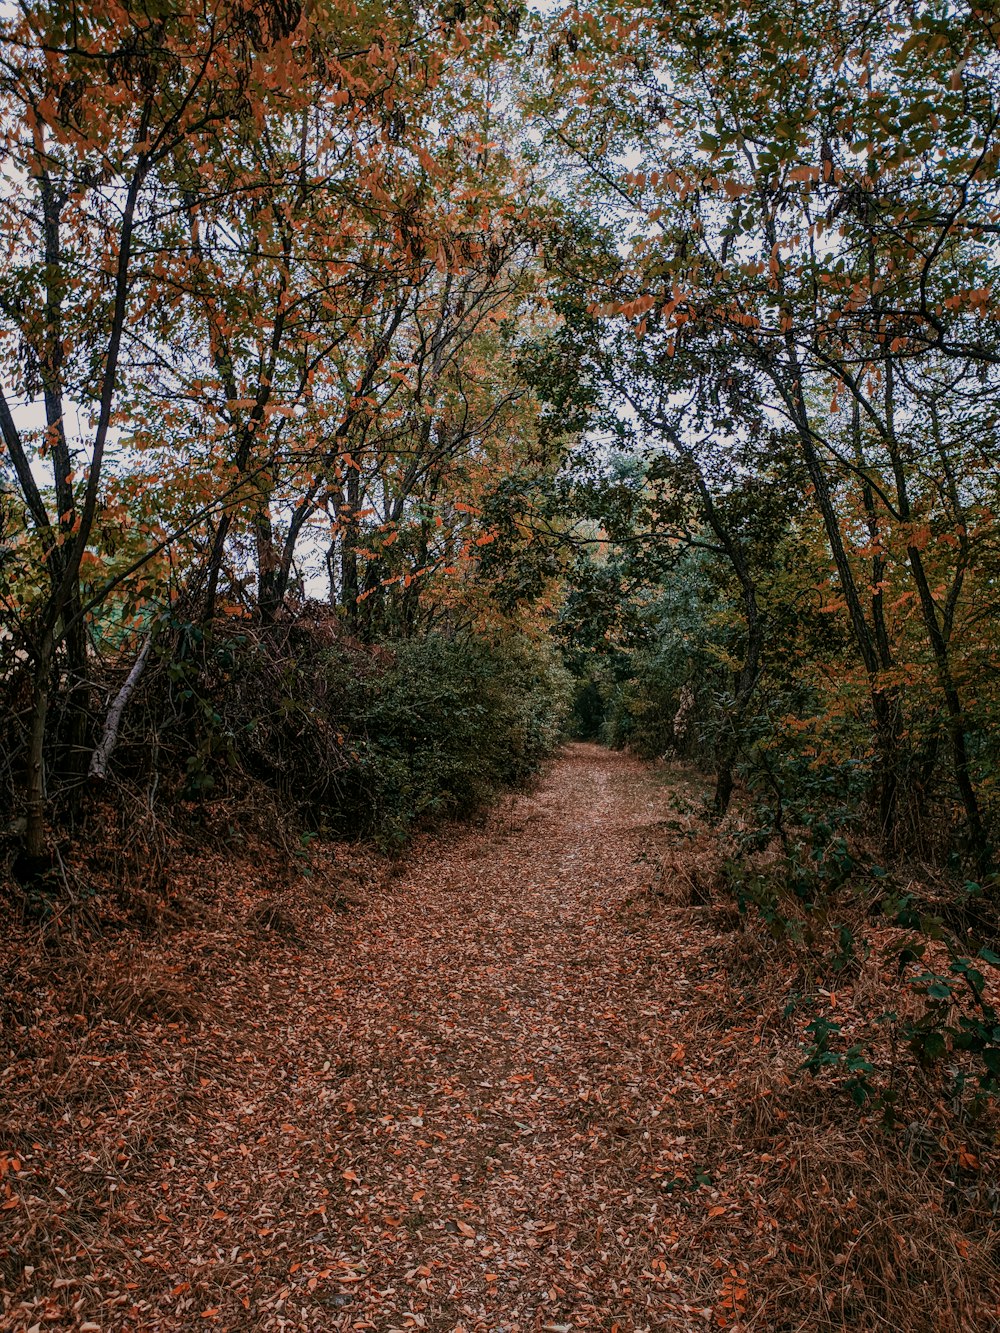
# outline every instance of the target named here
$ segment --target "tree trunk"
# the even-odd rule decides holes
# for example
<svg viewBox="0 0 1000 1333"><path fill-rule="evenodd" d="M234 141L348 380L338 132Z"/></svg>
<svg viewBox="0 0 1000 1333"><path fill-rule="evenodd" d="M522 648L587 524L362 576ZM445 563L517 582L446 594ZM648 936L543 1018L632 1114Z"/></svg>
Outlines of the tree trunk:
<svg viewBox="0 0 1000 1333"><path fill-rule="evenodd" d="M731 530L718 510L697 461L689 455L708 524L725 552L740 585L746 631L746 641L743 663L735 678L733 700L726 732L718 750L716 762L717 778L713 806L716 817L722 819L728 811L734 786L733 768L741 745L743 725L760 676L764 644L765 625L760 613L757 597L757 586L741 543ZM679 437L675 437L675 443L680 445Z"/></svg>
<svg viewBox="0 0 1000 1333"><path fill-rule="evenodd" d="M357 515L360 508L360 477L356 467L349 467L345 481L344 500L340 508L341 548L341 599L347 625L352 632L357 628L359 587L357 555L355 545L357 538Z"/></svg>
<svg viewBox="0 0 1000 1333"><path fill-rule="evenodd" d="M880 678L882 665L873 633L867 621L824 469L815 442L802 389L801 371L793 348L789 342L791 385L786 381L780 367L768 366L769 373L788 409L796 431L847 607L856 643L867 674L872 707L876 755L876 787L882 835L891 847L895 842L898 813L898 760L899 738L898 709L890 706Z"/></svg>
<svg viewBox="0 0 1000 1333"><path fill-rule="evenodd" d="M144 671L152 646L152 634L146 640L126 679L111 705L108 712L100 742L92 754L89 766L89 776L100 783L106 778L108 762L117 742L122 715Z"/></svg>
<svg viewBox="0 0 1000 1333"><path fill-rule="evenodd" d="M977 870L982 878L990 878L995 870L993 855L983 820L971 772L961 699L952 673L949 650L941 630L935 605L919 549L911 544L906 550L917 589L926 630L932 647L940 689L944 699L947 717L947 728L952 754L954 773L969 832L970 844Z"/></svg>
<svg viewBox="0 0 1000 1333"><path fill-rule="evenodd" d="M80 782L86 770L87 760L87 744L90 721L90 683L86 623L81 611L80 589L78 584L66 609L66 616L70 624L65 637L67 668L67 696L68 724L65 735L65 749L62 767L69 781L67 790L72 810L77 809L82 788Z"/></svg>
<svg viewBox="0 0 1000 1333"><path fill-rule="evenodd" d="M254 518L254 534L257 564L258 594L258 608L262 619L265 623L273 620L279 604L278 590L279 574L279 561L275 547L273 527L266 503L262 497L261 506Z"/></svg>
<svg viewBox="0 0 1000 1333"><path fill-rule="evenodd" d="M35 869L43 863L46 851L46 782L44 752L54 650L55 645L52 632L46 632L36 659L27 765L25 852L30 868Z"/></svg>
<svg viewBox="0 0 1000 1333"><path fill-rule="evenodd" d="M972 778L962 704L951 666L949 646L938 617L938 612L918 545L910 539L907 543L907 556L917 593L925 628L934 658L939 687L944 700L954 773L967 825L973 858L981 879L991 878L995 869L993 856ZM895 426L894 375L892 358L887 354L884 365L885 405L884 440L889 447L901 522L911 525L914 520L906 470Z"/></svg>

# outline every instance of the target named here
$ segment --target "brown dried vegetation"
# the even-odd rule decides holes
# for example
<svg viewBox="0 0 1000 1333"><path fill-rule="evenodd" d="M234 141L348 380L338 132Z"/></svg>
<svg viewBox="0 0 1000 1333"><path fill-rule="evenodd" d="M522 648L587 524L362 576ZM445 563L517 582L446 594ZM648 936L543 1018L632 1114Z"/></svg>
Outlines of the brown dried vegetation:
<svg viewBox="0 0 1000 1333"><path fill-rule="evenodd" d="M929 1083L910 1079L898 1111L907 1129L888 1135L830 1082L801 1075L803 1016L784 1012L801 963L738 914L718 889L719 839L693 815L702 792L682 768L660 771L590 746L571 746L534 793L508 799L481 828L445 828L393 864L355 846L325 844L293 862L260 843L231 856L173 857L159 888L143 885L141 920L101 899L88 927L45 932L8 914L4 966L0 1328L120 1330L257 1329L613 1330L905 1330L965 1333L999 1327L997 1158L990 1117L968 1125ZM903 1001L876 950L847 977L833 1002L847 1031L877 1004Z"/></svg>

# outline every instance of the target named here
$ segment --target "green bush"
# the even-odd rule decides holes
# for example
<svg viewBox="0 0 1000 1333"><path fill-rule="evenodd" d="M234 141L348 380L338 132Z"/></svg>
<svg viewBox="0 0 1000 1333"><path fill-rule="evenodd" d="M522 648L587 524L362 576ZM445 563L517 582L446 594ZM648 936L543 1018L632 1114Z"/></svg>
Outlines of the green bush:
<svg viewBox="0 0 1000 1333"><path fill-rule="evenodd" d="M114 764L119 777L149 787L153 757L173 777L156 784L162 798L211 803L260 785L276 794L284 808L304 825L349 837L371 837L386 845L401 844L414 826L434 818L467 816L488 803L499 791L525 783L559 742L572 687L553 650L510 633L435 635L370 647L346 637L328 623L304 620L261 628L175 626L143 685L144 707L137 702L130 711Z"/></svg>
<svg viewBox="0 0 1000 1333"><path fill-rule="evenodd" d="M512 636L482 637L433 635L392 646L392 664L376 677L358 679L345 702L356 737L357 764L347 776L340 815L352 831L373 835L385 842L401 842L414 824L430 818L467 815L486 804L497 792L526 782L557 744L569 702L569 681L551 654Z"/></svg>

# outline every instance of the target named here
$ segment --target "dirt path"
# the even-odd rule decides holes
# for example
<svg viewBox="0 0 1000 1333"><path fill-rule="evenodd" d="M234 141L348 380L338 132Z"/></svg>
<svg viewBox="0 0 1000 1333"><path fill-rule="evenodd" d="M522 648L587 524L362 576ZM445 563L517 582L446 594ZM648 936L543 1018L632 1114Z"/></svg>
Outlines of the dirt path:
<svg viewBox="0 0 1000 1333"><path fill-rule="evenodd" d="M665 1097L686 1061L678 1036L698 980L680 972L668 938L651 945L628 908L649 882L649 866L636 861L651 823L665 816L666 794L642 766L591 747L570 747L535 794L515 800L483 830L429 846L402 878L380 918L359 922L353 945L355 967L367 980L344 1014L343 1048L353 1068L342 1089L356 1108L335 1130L357 1181L349 1182L354 1258L370 1270L366 1289L393 1288L373 1321L378 1327L420 1325L514 1330L564 1324L589 1328L689 1327L683 1288L669 1273L676 1214L657 1165L680 1132L661 1121Z"/></svg>
<svg viewBox="0 0 1000 1333"><path fill-rule="evenodd" d="M47 992L10 1068L13 1112L5 1124L11 1245L2 1268L7 1328L187 1329L213 1325L228 1328L519 1330L561 1326L620 1330L702 1326L705 1295L675 1272L678 1210L665 1182L698 1188L683 1128L663 1109L688 1075L686 1012L697 999L698 976L686 970L676 938L648 934L650 865L641 859L651 825L670 814L670 796L644 765L590 746L571 746L533 793L509 799L478 829L447 829L417 845L393 878L345 915L321 907L283 943L235 926L273 886L237 863L227 920L206 906L227 894L224 870L203 868L206 917L163 931L160 943L114 944L87 959L82 998ZM280 899L294 922L298 892L293 883ZM705 1214L715 1193L705 1186L698 1207ZM187 892L198 897L197 866Z"/></svg>
<svg viewBox="0 0 1000 1333"><path fill-rule="evenodd" d="M991 1235L942 1176L889 1143L823 1086L798 1075L804 1015L787 1016L796 973L761 933L741 932L731 904L690 904L708 833L682 813L697 795L682 777L591 746L569 746L534 792L507 800L480 828L447 828L418 842L389 874L360 849L324 847L310 878L259 848L228 860L205 858L178 869L170 910L157 931L110 933L78 949L49 937L47 955L16 941L0 1072L0 1329L184 1333L194 1329L486 1333L727 1329L732 1333L895 1329L903 1290L910 1333L1000 1328ZM856 984L872 987L879 965L874 958Z"/></svg>

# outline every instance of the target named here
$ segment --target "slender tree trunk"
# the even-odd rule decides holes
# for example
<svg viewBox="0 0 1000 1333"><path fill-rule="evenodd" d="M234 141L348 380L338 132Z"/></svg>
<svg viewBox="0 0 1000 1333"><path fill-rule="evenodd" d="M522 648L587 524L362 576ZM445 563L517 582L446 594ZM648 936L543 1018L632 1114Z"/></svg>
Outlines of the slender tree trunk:
<svg viewBox="0 0 1000 1333"><path fill-rule="evenodd" d="M936 671L947 714L947 728L956 783L968 827L971 848L979 874L988 879L995 869L993 856L972 777L964 720L964 710L952 670L948 646L942 633L935 604L919 549L911 544L907 548L908 558L918 593L923 618L935 661Z"/></svg>
<svg viewBox="0 0 1000 1333"><path fill-rule="evenodd" d="M258 595L258 608L264 623L272 621L278 608L279 559L275 547L273 527L264 497L254 520L254 534L257 563Z"/></svg>
<svg viewBox="0 0 1000 1333"><path fill-rule="evenodd" d="M43 862L46 851L46 779L44 754L55 642L52 632L46 631L36 658L27 764L25 852L30 866L35 868Z"/></svg>
<svg viewBox="0 0 1000 1333"><path fill-rule="evenodd" d="M66 703L69 721L62 735L63 751L59 766L70 780L67 788L71 807L76 808L81 787L72 780L83 775L86 763L86 743L89 720L88 697L89 670L86 629L80 610L82 604L78 571L72 567L73 537L77 522L77 503L72 479L73 464L65 427L63 302L65 279L61 241L61 217L65 194L46 166L39 165L38 174L43 216L45 309L43 337L39 349L48 448L51 457L58 523L64 543L53 551L53 567L59 572L53 590L57 597L61 587L66 599L62 613L71 626L65 635L67 670ZM46 160L43 132L38 128L36 144L39 164ZM58 620L61 608L54 606L54 619Z"/></svg>
<svg viewBox="0 0 1000 1333"><path fill-rule="evenodd" d="M226 542L230 526L230 516L228 511L220 516L213 538L207 566L207 579L203 615L204 622L210 622L213 618Z"/></svg>
<svg viewBox="0 0 1000 1333"><path fill-rule="evenodd" d="M101 738L90 759L89 772L90 778L101 783L106 777L108 764L118 739L121 718L145 668L152 646L152 634L149 634L126 679L109 708Z"/></svg>
<svg viewBox="0 0 1000 1333"><path fill-rule="evenodd" d="M311 515L315 513L317 507L315 498L318 486L314 484L296 507L292 514L275 573L274 594L277 606L282 606L289 590L297 541L304 525Z"/></svg>
<svg viewBox="0 0 1000 1333"><path fill-rule="evenodd" d="M341 506L341 598L347 624L352 632L357 629L359 588L357 555L355 545L357 538L357 515L360 508L360 476L356 467L349 467L345 481L344 500Z"/></svg>
<svg viewBox="0 0 1000 1333"><path fill-rule="evenodd" d="M76 810L82 788L78 780L86 772L91 714L90 705L90 680L86 624L81 612L82 603L78 585L65 611L70 622L65 641L67 668L67 705L69 713L64 764L65 772L70 779L68 793L72 809Z"/></svg>
<svg viewBox="0 0 1000 1333"><path fill-rule="evenodd" d="M695 473L696 482L708 523L725 552L740 585L746 634L743 662L735 676L733 702L723 738L718 749L716 761L717 775L713 806L716 817L722 819L728 811L734 787L734 767L742 742L743 727L761 672L765 635L765 625L759 609L756 583L742 545L719 513L697 461L688 454ZM675 437L675 443L680 447L679 437Z"/></svg>
<svg viewBox="0 0 1000 1333"><path fill-rule="evenodd" d="M847 607L855 639L868 679L872 709L876 756L876 786L882 835L890 846L895 843L898 814L899 713L887 696L880 678L882 667L874 635L868 623L846 548L827 479L809 423L808 409L802 392L801 371L793 346L789 344L791 384L786 381L779 367L769 366L769 372L791 415Z"/></svg>
<svg viewBox="0 0 1000 1333"><path fill-rule="evenodd" d="M46 825L46 782L44 754L53 664L58 643L66 634L59 629L69 621L81 631L76 650L82 671L86 670L86 646L81 616L73 613L80 607L79 574L81 560L92 534L97 511L104 454L111 422L121 344L126 321L129 271L138 197L151 163L141 154L125 196L115 276L113 309L101 383L98 418L87 477L80 506L54 567L56 574L45 611L44 627L37 657L28 760L25 851L30 862L44 856ZM52 397L53 383L46 385L46 412L54 442L64 449L65 445L61 399ZM53 370L57 371L62 352L61 336L52 344ZM63 484L69 485L70 470L68 452L56 471L63 473ZM143 142L148 126L149 102L141 115L139 138ZM46 262L50 261L52 239L47 234ZM58 333L58 311L47 312L47 318L55 319ZM56 475L57 495L61 479Z"/></svg>
<svg viewBox="0 0 1000 1333"><path fill-rule="evenodd" d="M337 554L337 544L334 537L329 543L325 555L325 560L329 589L329 604L335 608L338 603Z"/></svg>
<svg viewBox="0 0 1000 1333"><path fill-rule="evenodd" d="M993 856L972 777L962 703L952 668L948 641L944 635L919 546L911 540L907 542L907 556L917 593L926 632L934 658L939 687L944 701L954 774L968 829L972 854L981 878L991 878L995 868ZM896 489L898 509L903 523L912 524L914 520L906 471L899 440L895 430L894 371L892 357L887 355L884 362L885 407L884 439L889 448Z"/></svg>
<svg viewBox="0 0 1000 1333"><path fill-rule="evenodd" d="M881 586L885 571L885 560L880 543L881 537L873 487L866 473L866 462L862 442L860 406L855 399L853 406L852 421L853 448L855 464L861 481L861 497L869 539L873 552L871 559L871 613L876 647L882 668L890 669L893 662L884 612L884 600Z"/></svg>
<svg viewBox="0 0 1000 1333"><path fill-rule="evenodd" d="M415 633L418 621L421 598L421 579L414 578L408 589L404 589L402 611L403 632L408 637ZM428 519L422 518L420 528L420 536L414 562L417 569L425 568L428 562L430 523Z"/></svg>

